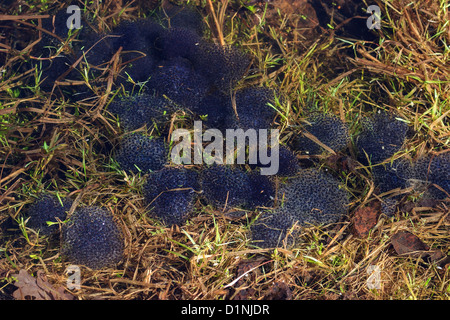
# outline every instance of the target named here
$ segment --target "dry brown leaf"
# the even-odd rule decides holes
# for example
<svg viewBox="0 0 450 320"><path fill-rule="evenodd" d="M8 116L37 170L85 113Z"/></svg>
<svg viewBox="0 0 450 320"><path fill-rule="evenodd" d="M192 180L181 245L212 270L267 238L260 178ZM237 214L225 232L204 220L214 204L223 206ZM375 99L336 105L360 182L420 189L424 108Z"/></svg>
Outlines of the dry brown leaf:
<svg viewBox="0 0 450 320"><path fill-rule="evenodd" d="M292 291L286 283L278 281L278 282L273 283L269 290L268 291L265 295L263 299L266 300L292 300Z"/></svg>
<svg viewBox="0 0 450 320"><path fill-rule="evenodd" d="M377 223L379 212L376 208L370 207L362 207L357 210L352 218L353 226L355 233L358 237L366 237L370 232L370 231Z"/></svg>
<svg viewBox="0 0 450 320"><path fill-rule="evenodd" d="M13 292L13 297L17 300L73 300L75 297L65 292L64 288L61 286L56 289L47 281L47 278L44 272L40 270L37 273L36 278L28 274L27 270L21 269L18 274L13 275L17 280L14 285L19 289Z"/></svg>
<svg viewBox="0 0 450 320"><path fill-rule="evenodd" d="M391 237L391 242L397 254L402 255L417 255L421 256L424 254L428 253L429 247L418 238L418 237L407 231L399 231Z"/></svg>
<svg viewBox="0 0 450 320"><path fill-rule="evenodd" d="M246 260L239 262L237 270L237 278L238 280L235 285L235 288L238 288L238 293L234 296L233 300L248 300L256 295L256 290L248 285L248 282L254 281L256 277L259 273L258 266L260 266L263 259L258 259L254 260ZM248 278L244 277L248 274ZM240 289L240 287L244 287Z"/></svg>

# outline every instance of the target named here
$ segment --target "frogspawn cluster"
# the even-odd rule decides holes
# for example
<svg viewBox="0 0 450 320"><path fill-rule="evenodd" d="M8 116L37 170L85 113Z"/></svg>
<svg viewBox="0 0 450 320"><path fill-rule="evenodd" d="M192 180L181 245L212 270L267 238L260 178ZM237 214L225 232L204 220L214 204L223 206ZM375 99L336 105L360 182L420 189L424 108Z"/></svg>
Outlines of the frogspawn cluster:
<svg viewBox="0 0 450 320"><path fill-rule="evenodd" d="M59 235L61 239L61 254L72 263L83 265L93 269L98 269L115 265L123 259L124 246L123 233L118 223L111 213L104 208L97 206L87 206L77 207L73 213L69 216L68 214L73 202L67 198L62 199L49 193L39 194L27 211L27 226L46 236Z"/></svg>
<svg viewBox="0 0 450 320"><path fill-rule="evenodd" d="M305 124L289 146L280 146L280 169L276 177L258 175L259 163L249 172L243 167L218 164L193 168L170 166L169 149L165 137L174 114L181 113L191 119L200 119L210 128L225 129L266 129L272 127L277 116L277 93L265 87L236 87L251 66L251 59L237 47L217 45L203 38L202 18L193 11L181 7L149 18L122 22L109 33L99 34L90 29L81 30L73 55L59 56L45 72L44 86L52 86L61 75L79 77L70 67L81 57L90 67L88 76L96 79L119 56L119 67L114 75L114 84L128 93L114 98L107 108L107 112L116 117L124 133L113 155L120 167L125 171L145 174L147 179L143 189L144 200L151 213L167 225L182 224L189 218L198 199L218 210L237 208L248 210L273 206L272 210L265 210L251 228L256 246L269 247L295 243L294 226L337 223L348 211L349 195L341 181L330 173L318 168L303 169L297 160L296 153L316 156L328 151L343 152L351 143L348 125L335 115L316 113L308 114ZM412 165L401 161L385 162L401 150L409 129L406 123L385 112L364 119L362 129L355 142L358 160L365 165L371 165L376 184L381 192L404 187L406 182L415 179L423 180L431 186L440 185L431 191L433 195L442 198L449 189L449 160L447 155L421 159ZM75 213L63 231L64 252L73 261L96 267L117 262L122 251L118 228L103 210L98 208L84 209ZM57 13L55 21L57 35L63 20ZM94 241L86 243L81 234L89 234ZM96 253L95 247L109 253L109 257ZM55 39L45 37L42 44L54 43ZM276 189L275 181L277 177L285 178ZM154 128L161 135L156 137ZM140 94L129 94L136 91Z"/></svg>

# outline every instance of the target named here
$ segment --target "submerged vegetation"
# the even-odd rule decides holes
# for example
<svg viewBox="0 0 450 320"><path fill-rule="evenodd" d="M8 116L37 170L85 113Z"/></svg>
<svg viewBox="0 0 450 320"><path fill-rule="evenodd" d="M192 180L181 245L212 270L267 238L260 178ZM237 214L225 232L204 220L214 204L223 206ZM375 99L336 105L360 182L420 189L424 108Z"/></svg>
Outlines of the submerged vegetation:
<svg viewBox="0 0 450 320"><path fill-rule="evenodd" d="M449 229L450 61L449 2L437 0L408 2L404 0L330 1L127 1L31 1L20 5L12 0L0 5L4 17L0 23L0 296L8 299L17 288L13 275L25 270L34 276L43 269L51 284L66 287L68 265L80 264L82 286L78 289L65 288L70 297L84 299L449 299ZM279 128L282 172L276 177L261 176L249 163L233 169L223 166L174 166L167 160L171 133L177 128L188 128L199 118L210 128ZM65 10L72 3L82 8L82 29L67 32ZM366 8L375 4L381 9L380 28L368 29ZM367 285L374 267L379 271L376 286Z"/></svg>

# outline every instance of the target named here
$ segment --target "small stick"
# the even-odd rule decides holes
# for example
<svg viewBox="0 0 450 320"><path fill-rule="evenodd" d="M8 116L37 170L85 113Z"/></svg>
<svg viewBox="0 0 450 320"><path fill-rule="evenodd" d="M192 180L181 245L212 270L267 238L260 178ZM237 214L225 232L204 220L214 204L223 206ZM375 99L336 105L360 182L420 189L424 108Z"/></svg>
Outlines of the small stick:
<svg viewBox="0 0 450 320"><path fill-rule="evenodd" d="M214 10L211 0L207 0L209 8L213 17L215 23L220 44L224 47L225 43L223 36L222 29L220 25Z"/></svg>

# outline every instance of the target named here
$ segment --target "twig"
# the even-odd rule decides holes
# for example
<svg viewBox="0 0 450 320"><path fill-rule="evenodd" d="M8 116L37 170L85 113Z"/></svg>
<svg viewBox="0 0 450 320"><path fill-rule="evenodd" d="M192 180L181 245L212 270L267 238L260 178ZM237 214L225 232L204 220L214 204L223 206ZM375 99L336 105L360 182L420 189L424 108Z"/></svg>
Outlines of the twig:
<svg viewBox="0 0 450 320"><path fill-rule="evenodd" d="M211 0L207 0L208 5L209 9L210 10L214 20L216 27L217 35L221 46L225 46L225 42L223 36L222 28L215 13L213 5Z"/></svg>

